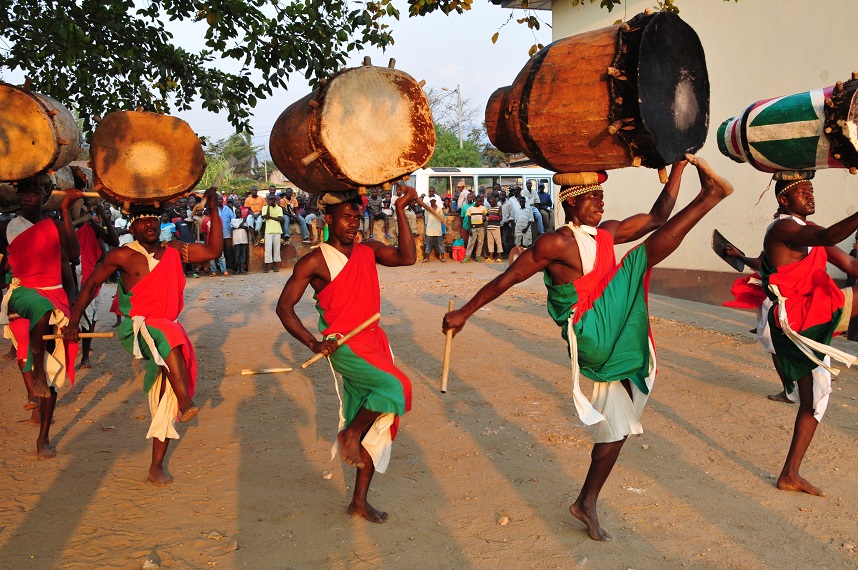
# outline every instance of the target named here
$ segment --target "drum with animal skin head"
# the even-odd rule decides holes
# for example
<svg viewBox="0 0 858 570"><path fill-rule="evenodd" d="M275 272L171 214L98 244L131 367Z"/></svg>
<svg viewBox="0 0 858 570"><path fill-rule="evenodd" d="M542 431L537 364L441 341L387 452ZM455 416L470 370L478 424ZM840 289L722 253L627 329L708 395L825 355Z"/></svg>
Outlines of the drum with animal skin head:
<svg viewBox="0 0 858 570"><path fill-rule="evenodd" d="M489 100L486 111L486 125L490 141L503 152L522 152L540 166L562 173L595 171L641 165L660 169L703 147L708 129L709 107L709 80L702 46L695 30L670 11L653 14L639 14L628 22L558 40L539 51L523 68L511 86L498 89Z"/></svg>
<svg viewBox="0 0 858 570"><path fill-rule="evenodd" d="M272 159L284 175L304 191L314 193L351 190L375 186L394 181L426 165L434 152L435 132L430 107L421 85L406 73L392 68L365 66L343 70L328 80L319 88L287 108L276 121L270 136L270 151Z"/></svg>
<svg viewBox="0 0 858 570"><path fill-rule="evenodd" d="M93 136L90 151L90 163L93 173L95 190L109 200L122 204L159 204L184 195L195 187L201 178L205 169L205 160L200 140L187 123L179 118L149 112L135 111L118 111L107 114L98 124Z"/></svg>

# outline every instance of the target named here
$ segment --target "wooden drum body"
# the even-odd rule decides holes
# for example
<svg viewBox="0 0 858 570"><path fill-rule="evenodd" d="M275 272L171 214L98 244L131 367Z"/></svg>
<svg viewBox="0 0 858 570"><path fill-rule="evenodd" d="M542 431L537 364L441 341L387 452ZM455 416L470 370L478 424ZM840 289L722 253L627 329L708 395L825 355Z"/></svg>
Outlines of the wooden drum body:
<svg viewBox="0 0 858 570"><path fill-rule="evenodd" d="M613 26L558 40L539 51L523 68L511 86L499 89L490 98L486 111L486 123L490 141L503 152L522 152L542 167L559 172L583 172L644 165L657 169L682 159L685 153L697 151L704 144L708 128L709 106L709 82L702 45L693 29L676 15L668 12L640 14L625 24Z"/></svg>
<svg viewBox="0 0 858 570"><path fill-rule="evenodd" d="M205 169L205 160L200 140L187 123L179 118L154 113L137 111L118 111L107 114L99 123L92 138L90 153L90 163L93 173L95 190L107 198L118 203L159 204L181 196L194 188L201 178Z"/></svg>
<svg viewBox="0 0 858 570"><path fill-rule="evenodd" d="M737 162L746 162L762 172L774 172L788 170L812 170L828 168L849 168L854 173L858 164L858 71L851 80L829 87L753 103L740 115L724 121L718 129L717 138L719 149L723 154Z"/></svg>
<svg viewBox="0 0 858 570"><path fill-rule="evenodd" d="M24 88L0 82L0 181L19 181L50 170L56 170L76 159L80 152L80 133L74 117L62 104L47 96L31 92Z"/></svg>
<svg viewBox="0 0 858 570"><path fill-rule="evenodd" d="M435 131L429 104L420 84L407 74L395 69L365 65L337 73L318 89L288 107L276 121L270 136L270 152L273 161L285 176L306 192L344 191L381 185L398 179L426 165L435 150Z"/></svg>

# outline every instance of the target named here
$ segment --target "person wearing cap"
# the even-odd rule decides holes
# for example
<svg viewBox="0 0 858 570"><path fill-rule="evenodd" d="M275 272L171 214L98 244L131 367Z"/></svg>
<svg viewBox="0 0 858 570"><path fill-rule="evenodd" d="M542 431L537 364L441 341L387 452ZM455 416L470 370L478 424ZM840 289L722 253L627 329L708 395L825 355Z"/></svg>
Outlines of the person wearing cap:
<svg viewBox="0 0 858 570"><path fill-rule="evenodd" d="M264 232L265 250L263 272L267 274L270 265L274 272L279 272L281 237L283 233L283 223L284 217L282 208L276 204L276 195L269 193L266 197L267 204L263 210L262 217L265 223Z"/></svg>
<svg viewBox="0 0 858 570"><path fill-rule="evenodd" d="M152 419L147 437L153 439L152 458L147 479L157 486L168 486L174 479L164 471L163 461L170 441L179 437L175 427L176 420L187 422L197 415L199 409L193 402L197 373L197 361L193 347L184 328L177 320L183 310L185 281L183 263L198 264L220 257L223 245L223 231L211 231L207 245L183 243L177 240L162 243L159 239L159 210L154 206L132 205L130 212L132 233L136 239L132 243L108 252L82 287L63 332L65 340L75 343L79 337L79 322L87 306L92 300L97 288L118 271L120 276L117 291L119 306L125 316L117 331L119 339L125 349L136 358L146 360L143 390L147 393ZM210 211L212 228L221 228L218 207L212 207ZM213 186L206 193L207 203L214 204L216 191Z"/></svg>
<svg viewBox="0 0 858 570"><path fill-rule="evenodd" d="M47 217L42 210L54 186L49 174L41 174L18 182L16 190L20 207L16 217L0 225L0 251L6 258L13 277L0 305L0 324L6 325L6 337L11 336L28 396L26 408L33 410L31 420L40 424L35 448L40 460L55 457L56 451L50 444L49 432L57 399L57 389L62 388L67 379L73 384L77 344L55 340L52 350L42 336L55 332L67 322L69 314L69 299L73 296L74 285L69 262L77 262L80 252L70 213L70 205L82 196L79 191L67 191L61 206L62 222Z"/></svg>
<svg viewBox="0 0 858 570"><path fill-rule="evenodd" d="M833 335L847 331L851 319L858 315L858 306L853 301L856 291L855 287L839 289L826 271L826 264L830 262L848 274L858 273L858 262L835 246L858 230L858 212L828 227L819 226L807 220L815 211L814 189L808 175L795 180L777 180L775 187L775 195L778 205L777 219L767 229L763 244L764 251L760 269L764 290L773 304L768 313L769 329L777 363L782 374L788 399L799 402L792 439L785 463L776 483L777 489L803 492L824 497L823 491L799 475L802 460L827 407L831 386L831 372L838 373L831 367L829 357L851 365L857 358L829 346Z"/></svg>
<svg viewBox="0 0 858 570"><path fill-rule="evenodd" d="M456 187L456 200L459 211L461 211L463 205L468 197L469 192L466 188L466 184L463 180L459 180Z"/></svg>
<svg viewBox="0 0 858 570"><path fill-rule="evenodd" d="M278 300L276 312L286 330L313 352L328 356L332 368L343 376L343 393L337 442L343 461L357 469L353 498L347 512L376 523L384 523L389 515L373 507L366 498L374 472L386 472L391 446L398 430L399 418L411 408L411 382L394 363L387 336L376 322L342 345L336 341L380 310L380 295L376 263L391 267L414 265L417 257L415 242L404 215L404 209L416 200L416 190L409 187L396 203L400 239L396 248L374 240L357 243L361 214L358 193L327 193L320 198L329 230L328 240L298 261ZM305 327L295 311L295 306L302 298L308 286L313 288L320 316L319 325L324 338L320 341Z"/></svg>
<svg viewBox="0 0 858 570"><path fill-rule="evenodd" d="M580 419L587 425L596 425L597 432L589 470L579 495L569 511L587 526L590 538L604 541L610 537L599 525L596 506L599 493L614 465L628 435L642 433L640 417L655 376L655 357L649 334L646 286L650 269L673 252L698 221L732 191L732 186L714 173L702 159L685 155L697 167L701 185L700 193L682 210L670 219L686 162L674 164L668 181L651 210L622 220L604 220L603 190L600 184L561 187L558 199L564 210L567 225L540 237L512 263L506 271L483 287L461 309L445 314L441 330L458 333L472 314L513 286L542 271L548 292L548 313L561 329L561 336L567 341L573 374L573 397ZM651 233L644 243L633 248L617 265L613 245L632 242ZM589 401L580 390L580 373L594 380L593 398ZM607 174L601 173L600 182L606 180Z"/></svg>

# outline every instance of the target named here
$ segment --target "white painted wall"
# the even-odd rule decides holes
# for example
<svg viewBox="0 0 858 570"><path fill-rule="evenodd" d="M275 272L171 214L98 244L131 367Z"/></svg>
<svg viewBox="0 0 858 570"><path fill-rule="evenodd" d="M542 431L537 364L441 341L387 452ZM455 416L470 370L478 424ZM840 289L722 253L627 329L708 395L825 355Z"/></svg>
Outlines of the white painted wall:
<svg viewBox="0 0 858 570"><path fill-rule="evenodd" d="M750 256L761 250L763 233L776 207L772 190L755 205L771 177L747 165L733 162L718 151L715 132L722 121L738 114L755 101L809 90L849 79L853 70L858 70L858 52L854 40L854 27L858 17L858 0L828 0L822 3L797 0L741 0L737 3L718 0L677 0L681 16L699 35L705 51L711 86L710 109L710 130L704 148L698 153L734 184L736 191L694 229L678 251L662 263L662 267L730 271L729 267L714 255L709 246L711 231L716 228ZM558 0L553 3L552 18L554 40L609 25L620 19L628 19L656 3L652 0L623 0L623 5L611 13L587 2L582 6L574 7L571 0ZM612 172L606 186L606 213L612 218L620 218L636 212L648 210L660 189L656 173L648 169L629 168ZM829 225L855 212L858 207L858 176L852 176L844 169L819 170L814 180L817 212L811 219L818 224ZM687 203L699 188L693 167L685 170L683 189L678 207ZM852 245L850 240L841 246L847 250Z"/></svg>

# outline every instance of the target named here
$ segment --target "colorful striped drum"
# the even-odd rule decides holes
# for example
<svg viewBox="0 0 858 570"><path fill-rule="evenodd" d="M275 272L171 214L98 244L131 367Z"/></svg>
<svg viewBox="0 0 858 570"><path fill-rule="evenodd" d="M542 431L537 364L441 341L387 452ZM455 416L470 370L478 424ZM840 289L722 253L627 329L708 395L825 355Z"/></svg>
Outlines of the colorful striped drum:
<svg viewBox="0 0 858 570"><path fill-rule="evenodd" d="M787 170L812 170L828 168L852 168L858 165L858 138L856 134L856 115L858 111L858 99L855 95L858 80L852 80L847 83L757 102L748 107L742 114L724 121L716 132L719 151L736 162L746 162L761 171L770 173Z"/></svg>

